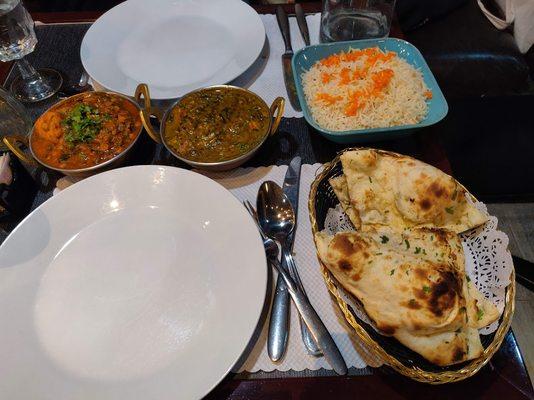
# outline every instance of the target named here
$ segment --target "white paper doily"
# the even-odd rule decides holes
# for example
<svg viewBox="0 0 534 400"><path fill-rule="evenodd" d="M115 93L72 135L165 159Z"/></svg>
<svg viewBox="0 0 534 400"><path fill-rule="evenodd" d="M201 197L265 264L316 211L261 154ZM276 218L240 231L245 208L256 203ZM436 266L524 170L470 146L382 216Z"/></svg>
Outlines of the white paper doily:
<svg viewBox="0 0 534 400"><path fill-rule="evenodd" d="M466 263L465 268L467 274L484 296L495 304L502 315L504 309L506 288L510 283L510 277L513 270L513 262L508 247L509 240L506 234L497 230L498 221L496 217L488 215L486 206L480 202L475 202L475 207L490 217L484 225L460 235L462 241ZM325 231L330 234L345 231L355 231L349 219L339 204L334 208L329 209L325 221ZM342 290L344 300L352 307L359 318L372 325L362 308L346 291ZM480 333L485 335L493 333L498 327L500 322L496 321L488 326L481 329Z"/></svg>

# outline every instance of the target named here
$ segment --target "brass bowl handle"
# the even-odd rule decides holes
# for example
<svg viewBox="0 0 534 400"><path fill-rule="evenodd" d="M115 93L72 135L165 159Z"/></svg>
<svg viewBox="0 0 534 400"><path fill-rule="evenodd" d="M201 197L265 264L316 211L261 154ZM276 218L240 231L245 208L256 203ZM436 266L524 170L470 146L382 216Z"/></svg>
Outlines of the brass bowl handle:
<svg viewBox="0 0 534 400"><path fill-rule="evenodd" d="M152 110L149 90L147 84L142 83L137 86L135 94L135 99L139 102L142 98L144 102L144 106L141 108L140 115L141 120L145 129L149 135L157 144L162 142L161 138L159 134L154 128L151 123L150 118L151 115L155 115L161 123L161 120L159 110Z"/></svg>
<svg viewBox="0 0 534 400"><path fill-rule="evenodd" d="M21 135L11 135L3 137L3 142L8 149L20 160L24 162L33 166L38 166L37 162L31 157L29 157L19 148L19 143L29 148L29 142L28 137Z"/></svg>
<svg viewBox="0 0 534 400"><path fill-rule="evenodd" d="M285 103L285 99L281 97L277 97L273 102L270 108L271 117L275 120L272 122L271 129L269 134L272 135L276 132L280 123L282 117L284 113Z"/></svg>

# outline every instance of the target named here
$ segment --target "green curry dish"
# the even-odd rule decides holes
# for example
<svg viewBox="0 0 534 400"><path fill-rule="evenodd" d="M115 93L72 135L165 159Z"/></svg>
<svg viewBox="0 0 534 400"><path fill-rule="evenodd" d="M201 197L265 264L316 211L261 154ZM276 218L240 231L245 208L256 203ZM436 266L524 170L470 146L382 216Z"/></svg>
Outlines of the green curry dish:
<svg viewBox="0 0 534 400"><path fill-rule="evenodd" d="M237 89L228 89L214 88L191 93L183 98L171 111L165 123L164 132L164 140L171 150L181 157L198 162L220 162L235 159L244 155L260 145L267 135L270 124L270 115L269 110L263 102L254 95Z"/></svg>
<svg viewBox="0 0 534 400"><path fill-rule="evenodd" d="M102 115L97 108L84 104L79 104L69 111L62 123L64 127L65 131L64 137L66 142L73 144L92 141L102 128L102 123L110 117L106 114Z"/></svg>

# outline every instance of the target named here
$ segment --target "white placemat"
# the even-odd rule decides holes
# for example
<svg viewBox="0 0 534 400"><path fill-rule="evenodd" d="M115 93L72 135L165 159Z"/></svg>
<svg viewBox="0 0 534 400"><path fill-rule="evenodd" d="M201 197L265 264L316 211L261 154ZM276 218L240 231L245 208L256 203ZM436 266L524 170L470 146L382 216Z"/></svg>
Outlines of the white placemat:
<svg viewBox="0 0 534 400"><path fill-rule="evenodd" d="M285 97L286 103L284 117L302 117L302 112L298 112L293 109L289 101L285 87L282 68L281 57L285 50L283 39L277 23L275 15L260 15L266 30L267 39L263 49L259 57L252 66L240 76L229 84L247 88L262 97L269 106L277 96ZM295 17L289 17L292 46L294 52L306 46L300 33ZM319 43L320 14L314 14L306 17L310 35L311 44ZM155 102L153 103L167 108L172 102L166 100L159 103ZM104 88L92 81L90 82L96 90L104 90Z"/></svg>
<svg viewBox="0 0 534 400"><path fill-rule="evenodd" d="M285 87L282 68L281 57L285 50L283 39L277 23L275 15L260 15L265 27L267 37L267 41L258 60L243 74L232 82L230 83L237 86L245 87L261 96L269 105L273 102L276 97L281 96L286 99L285 117L302 117L302 112L298 112L293 109L289 101ZM305 43L300 33L297 22L295 17L289 17L292 47L294 52L304 47ZM320 14L315 14L306 17L310 35L310 40L311 44L319 43Z"/></svg>
<svg viewBox="0 0 534 400"><path fill-rule="evenodd" d="M339 348L346 362L349 367L363 368L367 366L377 367L381 365L380 361L366 350L354 335L349 335L350 328L331 297L323 280L316 254L312 236L308 210L308 198L311 184L321 164L302 165L299 198L298 220L294 248L294 253L300 276L312 304L325 324ZM308 355L301 339L297 309L291 304L291 320L287 351L281 362L273 363L268 356L266 342L269 317L265 321L262 333L246 362L241 366L239 371L247 371L251 372L276 370L283 371L291 370L300 371L304 369L316 370L321 368L332 369L323 357L318 358ZM242 168L227 172L219 173L212 173L196 171L213 179L221 184L233 193L240 201L248 200L255 204L258 188L263 181L271 180L282 186L287 166L272 166L256 168Z"/></svg>

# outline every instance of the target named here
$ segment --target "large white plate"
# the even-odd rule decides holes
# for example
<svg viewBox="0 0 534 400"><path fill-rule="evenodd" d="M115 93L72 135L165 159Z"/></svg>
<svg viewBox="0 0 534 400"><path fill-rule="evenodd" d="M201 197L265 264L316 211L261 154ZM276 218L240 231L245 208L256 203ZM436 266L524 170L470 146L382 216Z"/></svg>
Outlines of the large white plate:
<svg viewBox="0 0 534 400"><path fill-rule="evenodd" d="M192 90L211 85L226 83L243 73L259 56L265 40L265 29L259 15L249 6L241 0L129 0L113 8L96 21L86 33L81 46L81 59L84 67L92 78L106 88L130 96L134 94L136 86L140 83L148 83L153 99L167 99L180 97Z"/></svg>
<svg viewBox="0 0 534 400"><path fill-rule="evenodd" d="M17 227L0 248L0 399L99 399L190 399L203 397L228 373L247 345L258 322L266 292L267 272L264 251L256 227L240 203L220 185L201 175L177 168L156 166L137 166L110 171L87 179L56 195L32 213Z"/></svg>

